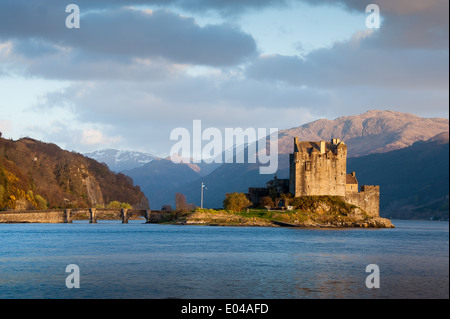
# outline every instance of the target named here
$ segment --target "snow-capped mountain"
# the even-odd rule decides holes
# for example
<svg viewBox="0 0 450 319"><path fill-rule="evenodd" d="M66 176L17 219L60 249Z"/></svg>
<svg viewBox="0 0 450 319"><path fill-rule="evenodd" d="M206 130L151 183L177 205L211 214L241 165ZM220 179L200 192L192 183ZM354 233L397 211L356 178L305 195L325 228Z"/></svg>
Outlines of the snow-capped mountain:
<svg viewBox="0 0 450 319"><path fill-rule="evenodd" d="M90 153L82 154L97 161L102 163L106 163L111 170L115 172L120 172L143 166L148 163L157 158L156 156L146 153L134 151L125 151L113 149L108 149L104 150L100 150Z"/></svg>

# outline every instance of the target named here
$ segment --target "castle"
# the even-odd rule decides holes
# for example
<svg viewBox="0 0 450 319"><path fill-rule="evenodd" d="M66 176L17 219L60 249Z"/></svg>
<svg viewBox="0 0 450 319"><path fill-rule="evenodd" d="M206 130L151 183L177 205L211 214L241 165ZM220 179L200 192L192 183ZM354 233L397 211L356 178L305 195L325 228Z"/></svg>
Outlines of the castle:
<svg viewBox="0 0 450 319"><path fill-rule="evenodd" d="M347 145L339 139L333 139L329 142L322 141L316 142L310 142L300 141L296 136L294 139L294 151L289 157L289 179L275 179L266 183L266 188L249 188L248 198L257 206L262 196L279 196L282 194L291 193L294 197L305 196L339 196L346 202L357 206L363 209L369 216L374 217L379 216L379 186L373 186L363 185L359 191L355 172L347 174L346 170L347 154Z"/></svg>

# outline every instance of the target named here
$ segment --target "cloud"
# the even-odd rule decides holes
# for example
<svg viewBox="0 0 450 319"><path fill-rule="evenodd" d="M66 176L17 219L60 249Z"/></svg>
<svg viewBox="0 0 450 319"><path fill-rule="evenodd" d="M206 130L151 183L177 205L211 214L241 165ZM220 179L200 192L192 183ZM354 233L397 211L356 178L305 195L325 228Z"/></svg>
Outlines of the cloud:
<svg viewBox="0 0 450 319"><path fill-rule="evenodd" d="M291 0L133 0L132 5L136 6L140 5L156 7L166 7L179 8L192 13L205 13L213 11L225 16L240 15L250 10L255 10L272 7L288 6ZM112 1L108 0L77 0L77 4L84 8L93 9L104 8L105 6L112 7L117 7L130 6L130 0L116 0Z"/></svg>
<svg viewBox="0 0 450 319"><path fill-rule="evenodd" d="M0 119L0 133L4 133L6 131L10 131L12 128L12 123L10 121L6 120Z"/></svg>
<svg viewBox="0 0 450 319"><path fill-rule="evenodd" d="M103 146L118 142L122 139L118 137L107 137L100 131L96 129L87 129L83 130L81 140L81 144L87 146Z"/></svg>
<svg viewBox="0 0 450 319"><path fill-rule="evenodd" d="M53 113L53 109L63 106L73 115L73 120L67 125L76 127L79 122L89 128L101 127L105 136L117 136L122 139L115 144L140 149L155 153L168 152L171 141L169 139L171 130L177 127L191 128L193 119L201 119L205 127L215 127L222 129L226 127L283 128L306 122L314 117L308 109L315 106L317 110L329 103L327 96L313 90L300 90L294 87L276 87L271 84L258 81L238 80L234 78L217 79L211 76L205 77L182 77L176 80L159 81L142 83L138 82L105 81L93 83L75 83L62 90L49 93L42 99L42 103L34 107L33 112ZM65 135L79 136L79 132L73 134L66 130ZM87 142L79 147L88 147ZM48 136L53 140L56 136Z"/></svg>
<svg viewBox="0 0 450 319"><path fill-rule="evenodd" d="M383 19L381 29L358 32L348 41L335 43L330 47L316 50L302 56L274 54L260 55L255 39L241 27L226 22L200 26L196 19L176 13L177 7L189 12L208 13L212 10L222 16L221 21L245 22L245 12L274 6L289 6L292 1L253 0L133 1L134 5L151 4L151 10L130 6L130 1L77 0L82 13L81 28L77 30L65 28L65 3L47 0L31 1L0 1L0 75L12 73L41 78L72 81L63 89L46 94L30 112L48 115L48 120L29 130L50 141L81 151L87 151L107 145L144 150L153 153L169 152L171 146L169 138L171 129L178 127L190 128L194 119L200 119L205 127L255 127L275 127L282 129L300 125L320 117L332 118L343 115L359 114L368 109L389 109L420 114L446 115L448 102L448 21L448 1L378 1ZM339 6L348 11L364 12L365 4L359 1L304 1L312 5ZM61 113L67 112L70 121L51 121L56 109ZM241 15L241 19L234 19L234 15Z"/></svg>
<svg viewBox="0 0 450 319"><path fill-rule="evenodd" d="M24 136L29 136L54 143L67 150L88 151L96 150L100 147L107 147L117 145L123 141L123 137L116 130L116 128L111 125L91 122L80 122L75 119L69 120L51 120L50 118L48 123L44 123L37 125L31 125L26 128Z"/></svg>
<svg viewBox="0 0 450 319"><path fill-rule="evenodd" d="M33 48L27 49L28 45L35 46L27 40L20 40L22 41L9 42L8 55L2 53L0 42L0 64L4 64L3 73L15 73L30 76L48 79L79 81L113 81L117 80L124 81L147 81L162 80L177 76L186 69L185 65L171 63L165 59L161 58L120 58L116 56L112 56L97 54L87 54L81 50L77 49L68 49L63 47L52 49L44 48L41 54L36 54L32 57Z"/></svg>
<svg viewBox="0 0 450 319"><path fill-rule="evenodd" d="M365 86L406 89L420 89L443 90L448 88L448 64L449 55L448 51L438 50L409 50L411 51L377 49L365 43L366 39L362 38L348 42L338 43L329 49L320 49L312 52L305 57L275 55L261 56L247 68L247 77L268 81L281 81L293 85L320 88L336 88L353 86L354 87Z"/></svg>
<svg viewBox="0 0 450 319"><path fill-rule="evenodd" d="M88 12L82 18L82 25L80 29L67 29L64 20L66 14L60 4L42 8L38 1L30 3L12 3L8 1L0 3L0 38L13 41L20 40L15 44L16 52L29 57L34 51L42 55L53 53L58 49L67 51L74 50L82 51L85 58L91 55L124 59L141 58L163 58L174 63L220 66L228 66L242 63L256 54L256 43L252 36L242 31L238 27L228 24L199 26L193 18L184 17L167 10L159 10L153 11L125 8Z"/></svg>
<svg viewBox="0 0 450 319"><path fill-rule="evenodd" d="M418 0L377 1L383 21L380 29L376 30L369 29L356 33L349 41L337 42L330 48L324 48L313 51L305 57L276 55L260 56L247 70L247 75L252 78L268 81L279 81L299 86L306 86L318 88L335 88L364 86L419 90L446 90L448 86L448 62L449 58L448 45L448 10L449 2L445 0L422 1ZM339 6L351 11L364 12L367 4L357 0L318 1L303 0L313 5L332 5Z"/></svg>
<svg viewBox="0 0 450 319"><path fill-rule="evenodd" d="M379 7L381 16L383 20L380 30L383 34L379 37L373 38L372 45L378 48L386 48L393 49L398 48L421 49L448 49L449 45L449 0L429 0L425 1L421 0L379 0L375 2ZM329 5L340 6L347 10L359 12L365 12L365 8L370 3L358 0L324 0L320 1L312 0L301 0L312 5Z"/></svg>

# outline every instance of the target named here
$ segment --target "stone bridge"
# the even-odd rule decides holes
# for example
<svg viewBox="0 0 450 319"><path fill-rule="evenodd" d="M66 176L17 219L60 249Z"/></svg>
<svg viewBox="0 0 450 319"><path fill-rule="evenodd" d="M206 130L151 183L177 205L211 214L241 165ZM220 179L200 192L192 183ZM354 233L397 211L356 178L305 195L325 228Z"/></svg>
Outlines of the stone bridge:
<svg viewBox="0 0 450 319"><path fill-rule="evenodd" d="M0 223L72 223L73 220L84 220L89 219L89 223L97 223L97 220L122 220L122 223L128 223L129 218L143 217L147 223L156 223L166 220L170 220L172 213L165 211L138 210L130 209L99 209L91 208L89 209L66 209L44 210L10 211L0 211Z"/></svg>

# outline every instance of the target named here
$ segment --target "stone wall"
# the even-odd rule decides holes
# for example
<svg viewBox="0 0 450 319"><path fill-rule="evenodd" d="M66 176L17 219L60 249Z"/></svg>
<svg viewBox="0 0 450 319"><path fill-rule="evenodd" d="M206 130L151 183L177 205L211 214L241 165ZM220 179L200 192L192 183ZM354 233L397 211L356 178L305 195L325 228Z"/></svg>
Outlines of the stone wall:
<svg viewBox="0 0 450 319"><path fill-rule="evenodd" d="M154 211L152 210L149 216L149 218L148 222L151 223L158 223L166 221L170 221L176 219L177 216L176 216L175 212L169 211Z"/></svg>
<svg viewBox="0 0 450 319"><path fill-rule="evenodd" d="M47 210L7 211L0 212L0 223L69 223L73 220L90 220L90 222L95 222L98 220L122 220L122 222L127 223L129 219L142 219L139 217L144 217L148 221L151 215L154 219L158 219L158 213L153 213L149 210L135 210L119 209L115 210L107 209L60 209L58 210Z"/></svg>
<svg viewBox="0 0 450 319"><path fill-rule="evenodd" d="M319 142L300 142L295 137L294 146L294 153L290 155L290 191L295 197L302 196L340 196L344 197L346 193L346 168L347 146L343 143L333 141L332 143L323 141Z"/></svg>
<svg viewBox="0 0 450 319"><path fill-rule="evenodd" d="M378 185L375 186L371 185L362 185L360 193L347 193L345 197L346 202L357 206L364 210L370 217L379 217L379 209L380 189Z"/></svg>
<svg viewBox="0 0 450 319"><path fill-rule="evenodd" d="M12 211L0 212L0 223L62 223L66 222L65 211L61 210L52 211L54 210L49 210L47 211L24 211L20 212L16 211Z"/></svg>

